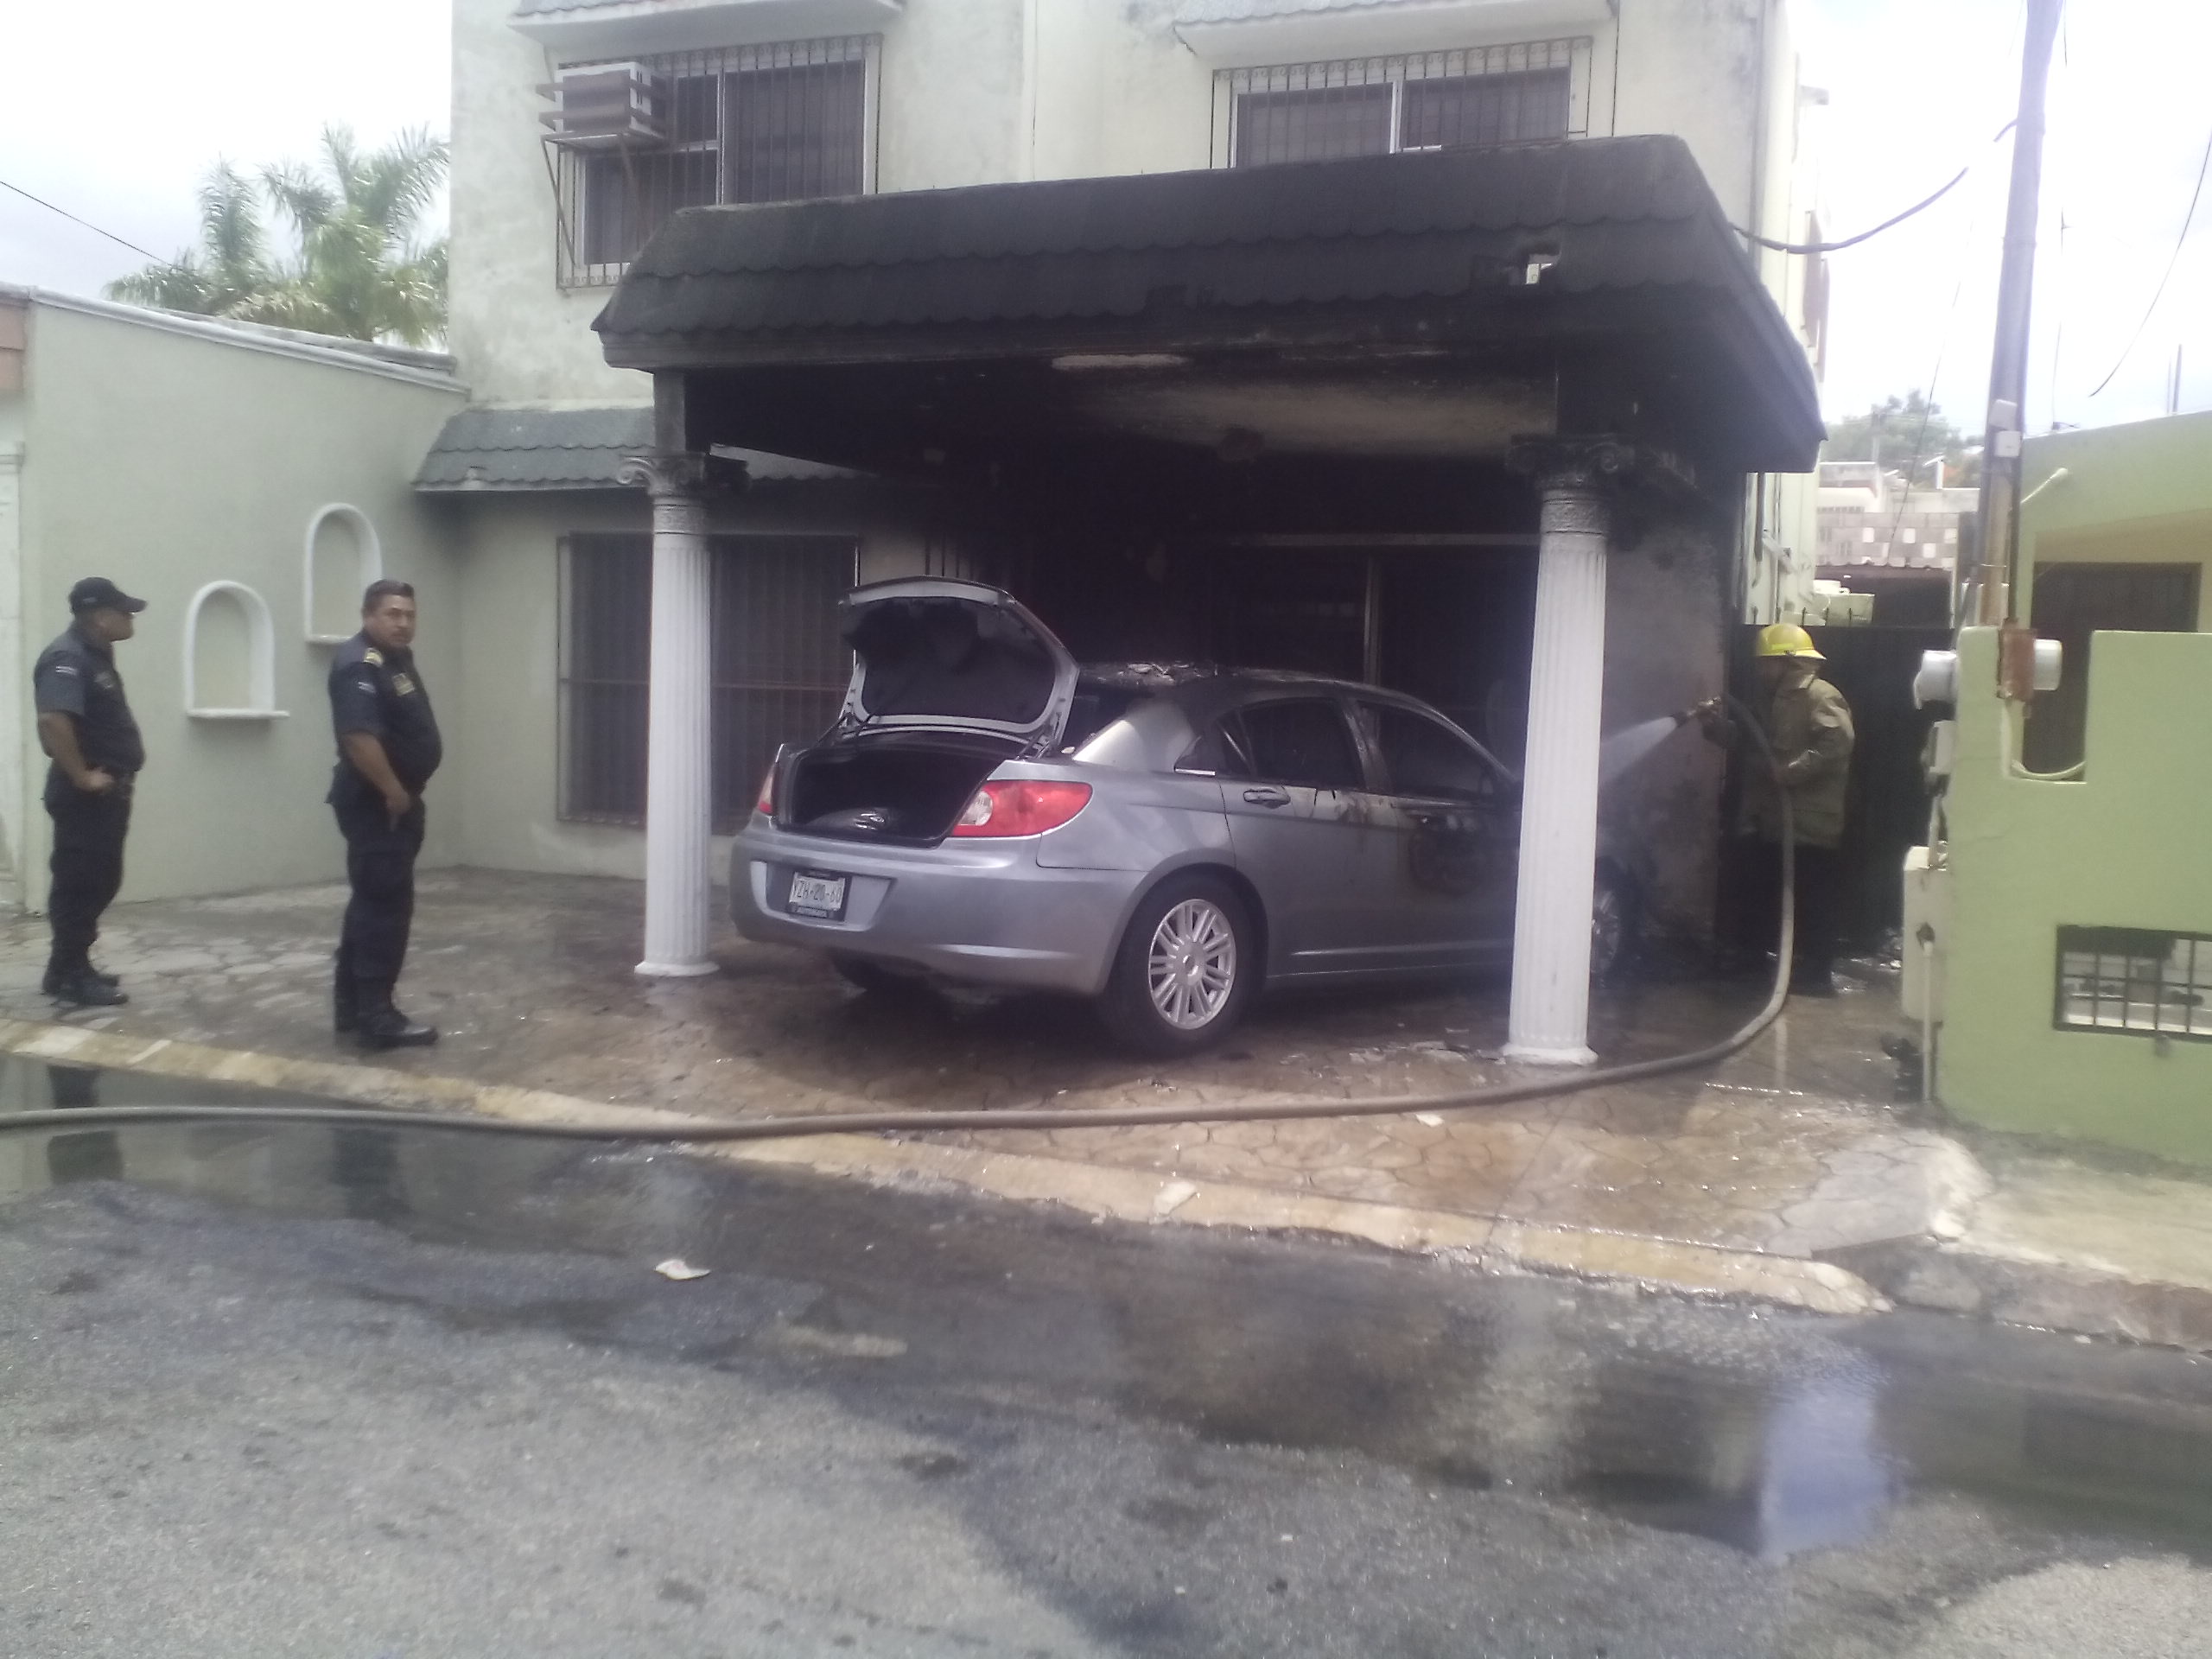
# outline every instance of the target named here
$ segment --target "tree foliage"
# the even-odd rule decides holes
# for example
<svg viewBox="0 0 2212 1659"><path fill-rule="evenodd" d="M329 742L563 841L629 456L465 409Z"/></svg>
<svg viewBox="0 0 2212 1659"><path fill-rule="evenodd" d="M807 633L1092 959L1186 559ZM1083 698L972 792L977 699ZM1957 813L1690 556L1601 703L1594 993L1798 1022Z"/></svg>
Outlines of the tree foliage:
<svg viewBox="0 0 2212 1659"><path fill-rule="evenodd" d="M1956 487L1979 480L1980 438L1962 432L1916 388L1902 397L1892 396L1871 408L1866 415L1846 417L1834 423L1821 458L1828 461L1875 461L1922 486L1933 484L1932 461L1940 455L1946 460L1946 481Z"/></svg>
<svg viewBox="0 0 2212 1659"><path fill-rule="evenodd" d="M445 239L419 240L420 226L447 175L448 145L420 129L405 131L385 147L363 151L347 128L326 129L319 168L279 163L251 181L227 162L218 162L200 190L200 245L110 285L110 296L132 302L358 339L424 345L441 337L446 321L447 251ZM264 198L289 223L296 247L287 257L273 255L264 216Z"/></svg>

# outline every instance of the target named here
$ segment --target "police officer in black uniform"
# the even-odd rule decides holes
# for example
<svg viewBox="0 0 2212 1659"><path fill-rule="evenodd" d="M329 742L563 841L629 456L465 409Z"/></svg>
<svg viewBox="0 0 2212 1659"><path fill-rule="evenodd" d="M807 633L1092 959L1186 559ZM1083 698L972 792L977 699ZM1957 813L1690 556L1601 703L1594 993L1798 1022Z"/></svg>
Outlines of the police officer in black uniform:
<svg viewBox="0 0 2212 1659"><path fill-rule="evenodd" d="M114 664L113 645L135 633L135 617L146 605L102 576L79 581L69 593L73 625L41 652L34 670L34 691L41 743L52 761L42 799L54 823L48 910L54 943L42 989L58 1001L79 1006L109 1007L128 1001L115 976L98 972L89 960L101 916L120 888L135 777L145 764L143 741Z"/></svg>
<svg viewBox="0 0 2212 1659"><path fill-rule="evenodd" d="M405 582L385 580L372 583L364 596L362 631L338 650L328 683L339 756L328 800L346 842L350 896L337 955L334 1002L334 1029L372 1049L427 1046L437 1040L436 1029L410 1019L394 1006L393 991L404 960L414 906L414 866L425 834L422 791L442 760L440 732L410 648L417 624L414 589Z"/></svg>

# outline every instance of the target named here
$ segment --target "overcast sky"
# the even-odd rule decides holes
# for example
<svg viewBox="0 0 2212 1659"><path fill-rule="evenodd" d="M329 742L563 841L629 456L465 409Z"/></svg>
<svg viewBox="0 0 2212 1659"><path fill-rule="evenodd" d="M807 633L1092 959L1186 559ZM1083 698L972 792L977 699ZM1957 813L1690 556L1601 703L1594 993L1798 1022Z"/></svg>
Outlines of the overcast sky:
<svg viewBox="0 0 2212 1659"><path fill-rule="evenodd" d="M14 1L9 20L11 86L0 107L0 177L162 256L190 243L194 186L219 155L251 166L311 153L323 123L343 120L372 143L410 124L448 127L448 0L381 0L366 8L289 0ZM1830 91L1819 141L1829 234L1853 234L1925 194L1969 160L1976 173L1936 209L1867 245L1836 254L1827 404L1831 416L1861 409L1882 395L1928 386L1965 427L1981 424L2010 146L1990 143L2017 99L2022 0L1796 0L1807 82ZM2212 60L2212 8L2201 0L2075 0L2056 73L2029 424L2096 424L2159 414L2177 346L2184 348L2183 409L2212 408L2212 194L2205 201L2158 309L2108 391L2091 397L2138 324L2176 241L2212 128L2203 67ZM0 279L87 294L144 262L114 243L0 190Z"/></svg>

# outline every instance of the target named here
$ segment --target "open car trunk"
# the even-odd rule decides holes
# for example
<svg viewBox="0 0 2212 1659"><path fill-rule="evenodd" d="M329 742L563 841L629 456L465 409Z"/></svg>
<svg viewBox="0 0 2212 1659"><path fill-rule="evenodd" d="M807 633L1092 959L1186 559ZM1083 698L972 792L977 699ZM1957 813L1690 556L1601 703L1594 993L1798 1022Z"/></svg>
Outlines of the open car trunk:
<svg viewBox="0 0 2212 1659"><path fill-rule="evenodd" d="M846 839L930 845L944 838L982 781L1022 747L1012 739L967 733L926 734L911 730L834 740L793 756L779 785L778 821L784 827L805 834Z"/></svg>
<svg viewBox="0 0 2212 1659"><path fill-rule="evenodd" d="M1046 753L1058 745L1076 689L1079 671L1065 648L1044 624L1004 591L984 584L948 578L910 578L861 586L841 602L841 635L854 654L854 670L836 732L955 731L1014 740L1009 753Z"/></svg>
<svg viewBox="0 0 2212 1659"><path fill-rule="evenodd" d="M945 838L979 786L1004 760L1052 752L1066 726L1078 674L1072 658L1045 625L1003 591L983 584L947 578L907 578L856 588L841 605L841 634L854 653L853 677L836 725L823 741L788 760L779 779L777 820L780 826L810 835L927 845Z"/></svg>

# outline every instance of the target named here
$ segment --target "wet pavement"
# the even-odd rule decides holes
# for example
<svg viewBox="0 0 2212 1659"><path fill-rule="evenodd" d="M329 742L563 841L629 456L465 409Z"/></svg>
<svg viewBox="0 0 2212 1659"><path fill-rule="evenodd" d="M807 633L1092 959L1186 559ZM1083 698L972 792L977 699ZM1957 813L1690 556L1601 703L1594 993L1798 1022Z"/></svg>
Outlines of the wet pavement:
<svg viewBox="0 0 2212 1659"><path fill-rule="evenodd" d="M885 1192L664 1153L447 1135L244 1125L0 1136L0 1649L13 1655L588 1656L830 1653L1787 1656L2206 1655L2212 1643L2212 1363L1903 1313L1844 1322L1480 1274L1338 1246L1104 1224L979 1198ZM7 1063L0 1109L241 1096ZM683 1284L652 1271L671 1255L711 1269Z"/></svg>
<svg viewBox="0 0 2212 1659"><path fill-rule="evenodd" d="M1504 985L1465 983L1271 1001L1221 1053L1174 1064L1133 1059L1108 1047L1081 1008L1046 1000L957 995L892 1001L854 994L817 957L719 936L719 975L702 981L641 982L632 975L640 889L627 882L462 871L425 877L404 1001L448 1032L435 1051L378 1058L378 1065L602 1102L728 1116L1037 1105L1070 1109L1471 1088L1503 1079ZM1773 1034L1703 1075L1454 1116L989 1135L965 1145L1185 1180L1801 1258L1859 1243L1923 1234L1983 1185L1972 1158L1902 1110L1885 1039L1901 1030L1888 977L1859 969L1834 1001L1795 1004ZM326 978L341 888L124 906L111 913L101 954L128 979L134 1002L118 1014L69 1016L79 1026L310 1059L352 1058L328 1036ZM1747 1019L1764 992L1756 982L1717 985L1657 975L1599 997L1593 1039L1607 1060L1645 1058L1705 1043ZM0 1016L55 1018L35 988L45 949L42 925L29 919L0 928Z"/></svg>

